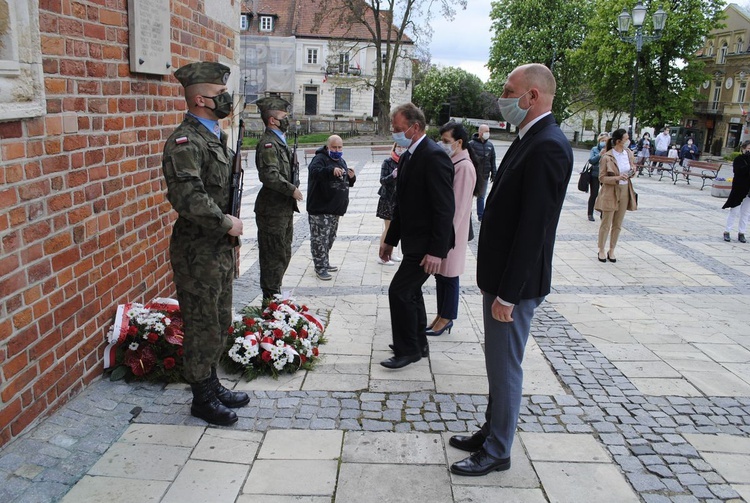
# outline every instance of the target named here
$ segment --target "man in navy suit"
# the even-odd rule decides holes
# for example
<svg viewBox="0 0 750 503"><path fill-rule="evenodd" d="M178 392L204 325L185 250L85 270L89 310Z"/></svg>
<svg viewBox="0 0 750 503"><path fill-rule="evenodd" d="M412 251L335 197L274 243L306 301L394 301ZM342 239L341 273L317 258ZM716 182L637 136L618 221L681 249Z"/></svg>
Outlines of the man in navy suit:
<svg viewBox="0 0 750 503"><path fill-rule="evenodd" d="M408 149L399 159L395 209L386 237L379 250L380 258L384 261L390 260L393 249L401 240L403 259L389 286L389 302L392 324L394 356L380 363L385 367L392 369L401 368L429 355L426 334L426 312L421 287L430 275L437 272L442 261L454 244L453 218L455 210L453 186L454 168L449 156L432 140L425 135L426 124L424 114L414 104L408 103L396 108L391 115L394 142Z"/></svg>
<svg viewBox="0 0 750 503"><path fill-rule="evenodd" d="M510 454L521 403L523 374L521 366L534 312L550 291L553 252L556 230L573 165L573 154L570 144L556 123L551 111L556 85L554 77L548 68L540 64L529 64L516 67L507 78L499 105L503 118L518 127L519 134L503 158L487 201L479 235L477 263L477 283L482 292L485 339L485 356L489 385L489 399L485 422L480 431L470 436L452 436L450 445L474 454L451 465L453 474L476 476L510 468Z"/></svg>

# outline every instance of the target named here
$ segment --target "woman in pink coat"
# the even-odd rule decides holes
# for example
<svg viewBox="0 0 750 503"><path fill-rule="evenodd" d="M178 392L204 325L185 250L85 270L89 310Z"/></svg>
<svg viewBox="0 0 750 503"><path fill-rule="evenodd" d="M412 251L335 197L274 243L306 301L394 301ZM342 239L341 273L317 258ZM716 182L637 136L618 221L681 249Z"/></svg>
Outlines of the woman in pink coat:
<svg viewBox="0 0 750 503"><path fill-rule="evenodd" d="M440 145L450 157L454 167L454 177L453 186L455 202L455 213L453 219L453 224L455 235L455 244L441 264L439 271L435 276L437 295L437 315L432 324L427 327L426 336L438 336L447 330L449 334L457 315L459 296L459 276L464 272L473 197L476 183L476 160L472 158L474 154L469 147L469 135L461 123L449 122L440 129L441 139Z"/></svg>

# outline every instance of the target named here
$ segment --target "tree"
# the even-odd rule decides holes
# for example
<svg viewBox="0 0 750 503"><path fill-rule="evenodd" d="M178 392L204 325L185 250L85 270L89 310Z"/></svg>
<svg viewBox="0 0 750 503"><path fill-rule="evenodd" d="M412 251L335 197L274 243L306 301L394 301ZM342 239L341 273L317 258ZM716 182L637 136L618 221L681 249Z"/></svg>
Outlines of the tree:
<svg viewBox="0 0 750 503"><path fill-rule="evenodd" d="M423 110L429 124L438 120L441 109L444 103L449 103L451 107L451 115L463 117L480 117L482 110L480 99L483 89L483 85L480 78L461 69L453 67L439 67L433 66L420 83L413 90L413 102Z"/></svg>
<svg viewBox="0 0 750 503"><path fill-rule="evenodd" d="M487 66L493 72L488 87L499 95L508 74L517 66L528 63L541 63L549 67L558 82L553 108L556 119L562 121L568 116L567 108L575 99L582 81L582 75L579 63L571 59L572 54L580 47L586 35L586 25L592 13L592 0L498 0L493 2L490 15L493 20L494 37Z"/></svg>
<svg viewBox="0 0 750 503"><path fill-rule="evenodd" d="M668 14L661 39L644 44L638 61L639 85L636 101L636 115L641 123L659 127L665 124L674 124L691 111L698 84L705 79L702 63L693 60L695 53L702 45L703 39L720 21L724 4L723 0L680 0L669 3L645 2L648 12L644 31L650 35L652 15L661 4ZM587 76L587 83L594 95L594 101L597 105L613 110L629 110L632 97L636 49L634 44L621 41L617 29L617 18L624 5L603 0L596 0L595 11L591 19L586 40L574 58Z"/></svg>
<svg viewBox="0 0 750 503"><path fill-rule="evenodd" d="M430 20L436 11L448 19L452 19L456 8L465 9L467 0L319 0L319 7L315 15L318 26L328 25L331 21L352 31L364 26L365 36L356 36L357 41L364 38L368 47L374 47L376 53L383 56L375 58L375 76L364 76L361 80L362 84L372 88L378 108L378 132L384 134L388 132L390 125L389 115L391 108L391 87L399 60L410 57L404 49L404 43L412 36L415 42L425 44L431 37ZM433 9L433 4L437 4L438 9Z"/></svg>

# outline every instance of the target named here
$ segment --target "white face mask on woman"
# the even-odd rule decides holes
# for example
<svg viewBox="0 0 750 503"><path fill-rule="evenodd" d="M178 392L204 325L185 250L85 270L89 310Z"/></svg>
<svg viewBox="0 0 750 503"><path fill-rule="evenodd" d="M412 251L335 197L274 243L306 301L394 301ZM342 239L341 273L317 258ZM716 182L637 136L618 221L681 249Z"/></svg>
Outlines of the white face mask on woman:
<svg viewBox="0 0 750 503"><path fill-rule="evenodd" d="M453 147L455 143L446 143L441 141L439 144L440 146L450 158L453 154Z"/></svg>

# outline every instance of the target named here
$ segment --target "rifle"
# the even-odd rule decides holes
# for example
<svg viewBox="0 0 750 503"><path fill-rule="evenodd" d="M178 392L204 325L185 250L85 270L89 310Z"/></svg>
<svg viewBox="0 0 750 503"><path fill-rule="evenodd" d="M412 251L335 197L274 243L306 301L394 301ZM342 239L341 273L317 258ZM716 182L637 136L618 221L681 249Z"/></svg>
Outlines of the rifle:
<svg viewBox="0 0 750 503"><path fill-rule="evenodd" d="M244 122L240 118L239 122L238 139L235 153L232 164L232 178L230 190L229 210L230 214L238 218L240 217L242 192L243 191L244 171L242 167L241 148L244 135ZM234 247L240 246L240 242L239 237L230 236L230 241Z"/></svg>
<svg viewBox="0 0 750 503"><path fill-rule="evenodd" d="M296 186L294 187L299 187L300 183L300 174L299 163L297 154L298 144L298 133L299 121L297 121L295 125L294 140L293 152L292 157L292 183Z"/></svg>

